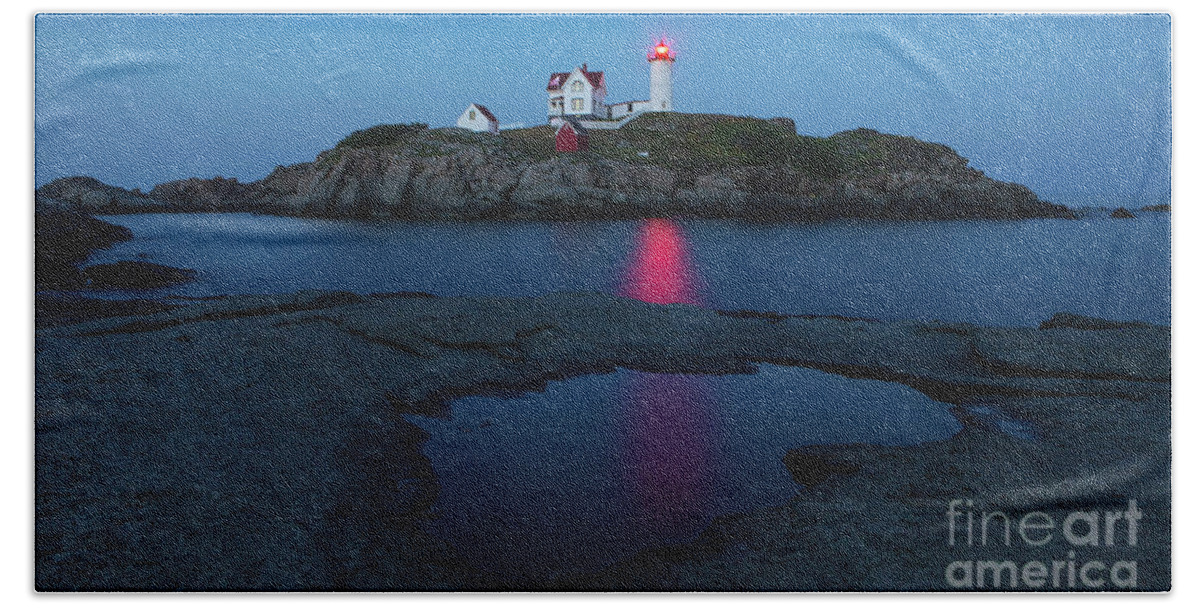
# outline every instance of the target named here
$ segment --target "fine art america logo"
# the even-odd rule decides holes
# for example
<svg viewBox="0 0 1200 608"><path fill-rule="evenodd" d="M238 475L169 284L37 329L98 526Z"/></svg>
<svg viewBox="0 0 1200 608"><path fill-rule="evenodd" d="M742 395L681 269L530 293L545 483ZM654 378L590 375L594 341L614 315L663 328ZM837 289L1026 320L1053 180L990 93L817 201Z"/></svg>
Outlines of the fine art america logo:
<svg viewBox="0 0 1200 608"><path fill-rule="evenodd" d="M946 514L949 547L972 547L1020 550L1026 548L1064 549L1063 554L1058 559L1019 561L1000 556L970 561L953 561L946 566L944 573L946 584L955 589L1128 590L1137 588L1137 563L1134 559L1102 561L1088 557L1088 551L1103 547L1136 547L1138 542L1138 522L1144 517L1135 500L1129 500L1126 509L1114 511L1072 511L1059 520L1041 511L1018 513L977 510L970 499L950 500Z"/></svg>

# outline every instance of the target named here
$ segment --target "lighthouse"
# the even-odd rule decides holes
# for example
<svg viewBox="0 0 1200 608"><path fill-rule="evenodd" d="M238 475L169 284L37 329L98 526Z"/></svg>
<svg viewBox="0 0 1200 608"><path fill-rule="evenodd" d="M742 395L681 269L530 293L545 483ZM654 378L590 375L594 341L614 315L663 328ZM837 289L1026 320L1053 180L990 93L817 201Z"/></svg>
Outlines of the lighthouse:
<svg viewBox="0 0 1200 608"><path fill-rule="evenodd" d="M675 54L665 39L661 39L647 55L650 66L650 111L672 111L672 77Z"/></svg>

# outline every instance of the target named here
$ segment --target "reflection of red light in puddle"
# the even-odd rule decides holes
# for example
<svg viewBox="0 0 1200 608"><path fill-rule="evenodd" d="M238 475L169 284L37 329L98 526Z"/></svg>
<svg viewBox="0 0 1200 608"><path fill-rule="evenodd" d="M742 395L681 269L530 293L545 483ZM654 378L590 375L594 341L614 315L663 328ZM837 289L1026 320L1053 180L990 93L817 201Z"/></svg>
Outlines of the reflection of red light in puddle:
<svg viewBox="0 0 1200 608"><path fill-rule="evenodd" d="M713 404L704 384L698 378L678 375L637 374L623 387L622 399L631 415L626 455L632 477L630 481L639 507L648 521L653 523L669 536L687 536L704 523L705 505L711 483L711 412Z"/></svg>
<svg viewBox="0 0 1200 608"><path fill-rule="evenodd" d="M685 237L679 227L673 221L662 219L651 219L644 222L639 230L632 262L627 272L621 290L622 295L649 303L662 304L680 303L699 304L699 298L692 276Z"/></svg>

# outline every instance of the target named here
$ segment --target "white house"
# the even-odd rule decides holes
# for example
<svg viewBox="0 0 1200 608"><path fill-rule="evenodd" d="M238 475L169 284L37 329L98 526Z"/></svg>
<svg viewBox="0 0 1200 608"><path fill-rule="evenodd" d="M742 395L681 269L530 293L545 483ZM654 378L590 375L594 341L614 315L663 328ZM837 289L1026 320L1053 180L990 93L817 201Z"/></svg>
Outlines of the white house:
<svg viewBox="0 0 1200 608"><path fill-rule="evenodd" d="M589 72L586 63L570 72L551 74L546 90L548 97L548 117L552 120L568 116L579 118L593 118L600 119L607 118L607 108L604 102L607 91L603 71Z"/></svg>
<svg viewBox="0 0 1200 608"><path fill-rule="evenodd" d="M471 103L460 116L456 124L458 127L477 132L486 132L494 134L498 133L499 129L499 124L498 120L492 112L486 107L480 104Z"/></svg>

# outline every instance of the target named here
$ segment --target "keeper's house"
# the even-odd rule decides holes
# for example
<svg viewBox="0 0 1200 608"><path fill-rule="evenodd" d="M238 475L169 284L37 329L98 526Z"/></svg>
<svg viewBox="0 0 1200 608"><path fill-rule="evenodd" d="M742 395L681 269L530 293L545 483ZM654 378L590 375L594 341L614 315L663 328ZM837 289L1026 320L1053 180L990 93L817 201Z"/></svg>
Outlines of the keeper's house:
<svg viewBox="0 0 1200 608"><path fill-rule="evenodd" d="M551 74L546 90L548 95L548 116L553 117L564 117L603 119L607 117L607 108L604 103L607 94L603 71L588 71L586 63L570 72Z"/></svg>
<svg viewBox="0 0 1200 608"><path fill-rule="evenodd" d="M486 107L480 104L472 103L467 108L460 116L456 124L458 127L477 132L484 132L497 134L499 130L499 122L495 115Z"/></svg>

